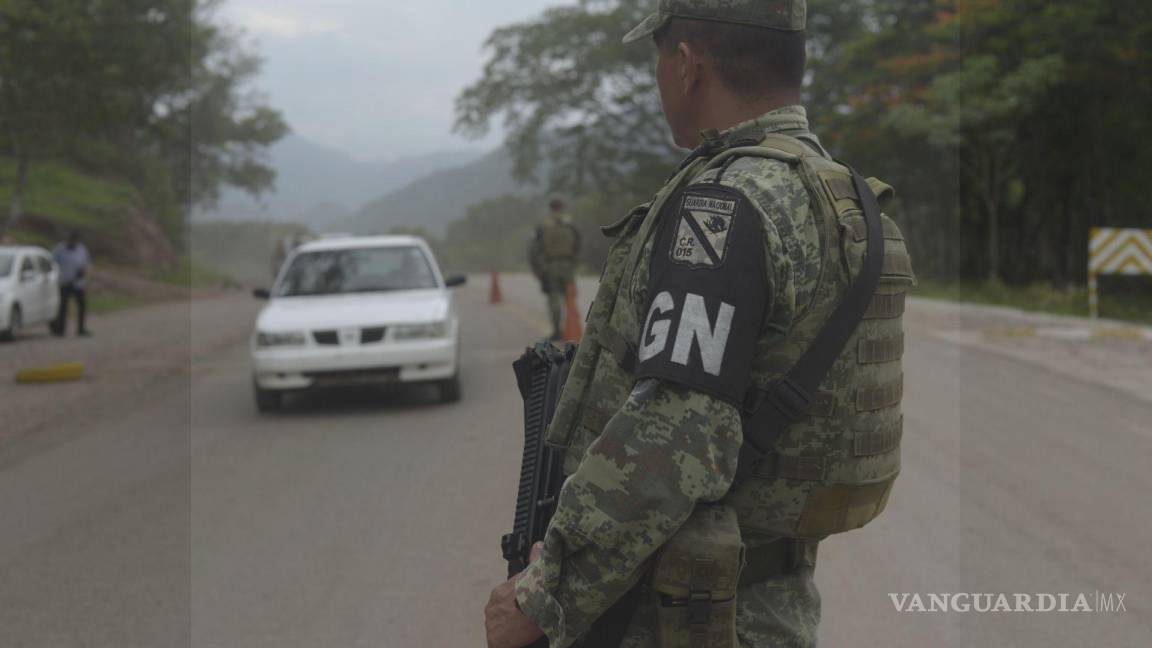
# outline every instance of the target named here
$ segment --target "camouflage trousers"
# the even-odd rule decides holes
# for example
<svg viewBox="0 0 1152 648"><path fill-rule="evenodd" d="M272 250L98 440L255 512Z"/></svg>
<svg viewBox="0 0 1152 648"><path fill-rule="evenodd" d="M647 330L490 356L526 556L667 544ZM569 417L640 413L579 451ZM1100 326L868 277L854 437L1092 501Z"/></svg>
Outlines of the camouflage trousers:
<svg viewBox="0 0 1152 648"><path fill-rule="evenodd" d="M557 334L561 333L564 320L564 310L565 293L562 287L560 290L550 290L546 293L547 297L548 309L553 332Z"/></svg>
<svg viewBox="0 0 1152 648"><path fill-rule="evenodd" d="M557 263L558 267L550 268L541 279L541 287L547 298L547 303L550 320L554 334L559 335L563 330L566 286L574 281L574 275L569 266L560 267Z"/></svg>
<svg viewBox="0 0 1152 648"><path fill-rule="evenodd" d="M816 546L814 542L798 570L793 574L773 577L762 582L749 585L738 590L736 623L739 648L814 648L817 644L817 633L821 612L820 596L813 580L816 557ZM654 619L655 613L653 600L645 596L629 628L620 648L659 648Z"/></svg>

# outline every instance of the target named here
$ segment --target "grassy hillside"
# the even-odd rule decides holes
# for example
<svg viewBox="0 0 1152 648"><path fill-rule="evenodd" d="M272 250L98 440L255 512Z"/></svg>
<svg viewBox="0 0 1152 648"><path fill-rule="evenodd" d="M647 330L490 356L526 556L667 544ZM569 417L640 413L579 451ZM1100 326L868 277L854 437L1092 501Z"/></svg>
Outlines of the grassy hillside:
<svg viewBox="0 0 1152 648"><path fill-rule="evenodd" d="M472 163L436 172L389 193L367 204L357 214L334 229L361 234L378 234L391 231L398 227L417 227L436 235L442 235L449 224L462 220L470 207L487 200L507 195L525 195L540 191L537 187L516 184L511 175L512 162L506 151L500 149Z"/></svg>
<svg viewBox="0 0 1152 648"><path fill-rule="evenodd" d="M97 178L80 172L66 165L53 162L40 162L31 167L25 195L25 207L27 214L11 233L19 241L31 244L50 246L71 230L79 230L92 240L94 245L105 250L93 250L116 254L115 243L118 232L129 224L134 214L139 211L139 197L134 187L120 180ZM12 159L0 157L0 218L6 220L16 175L15 163Z"/></svg>
<svg viewBox="0 0 1152 648"><path fill-rule="evenodd" d="M72 231L78 231L92 254L95 267L90 284L90 305L96 313L157 301L186 298L190 287L210 286L214 288L227 284L227 279L205 269L193 268L187 259L182 259L166 228L149 213L140 192L129 182L115 178L98 176L65 163L40 161L32 165L25 192L25 215L8 234L20 244L38 245L50 249ZM15 163L11 159L0 157L0 224L6 222L16 175Z"/></svg>

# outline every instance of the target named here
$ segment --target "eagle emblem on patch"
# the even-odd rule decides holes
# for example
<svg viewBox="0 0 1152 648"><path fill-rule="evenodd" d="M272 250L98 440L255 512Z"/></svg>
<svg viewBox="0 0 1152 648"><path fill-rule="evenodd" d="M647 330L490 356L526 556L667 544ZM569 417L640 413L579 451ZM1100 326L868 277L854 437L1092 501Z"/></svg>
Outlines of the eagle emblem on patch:
<svg viewBox="0 0 1152 648"><path fill-rule="evenodd" d="M728 247L729 235L737 208L737 200L690 194L684 196L676 226L677 230L672 242L670 257L673 262L695 268L716 268L723 264Z"/></svg>

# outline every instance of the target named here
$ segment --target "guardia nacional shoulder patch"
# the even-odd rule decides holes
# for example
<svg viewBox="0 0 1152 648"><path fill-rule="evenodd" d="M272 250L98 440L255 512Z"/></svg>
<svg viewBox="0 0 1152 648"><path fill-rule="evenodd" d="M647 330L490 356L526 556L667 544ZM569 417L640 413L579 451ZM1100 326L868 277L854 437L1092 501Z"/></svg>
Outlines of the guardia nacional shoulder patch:
<svg viewBox="0 0 1152 648"><path fill-rule="evenodd" d="M689 191L684 194L680 206L675 233L669 253L671 261L694 268L716 268L723 264L727 253L730 233L737 206L737 200Z"/></svg>
<svg viewBox="0 0 1152 648"><path fill-rule="evenodd" d="M698 184L687 187L669 200L661 218L649 265L649 300L642 315L642 331L637 346L636 378L658 378L691 387L740 406L749 383L752 361L769 301L762 217L757 209L741 191L722 185Z"/></svg>

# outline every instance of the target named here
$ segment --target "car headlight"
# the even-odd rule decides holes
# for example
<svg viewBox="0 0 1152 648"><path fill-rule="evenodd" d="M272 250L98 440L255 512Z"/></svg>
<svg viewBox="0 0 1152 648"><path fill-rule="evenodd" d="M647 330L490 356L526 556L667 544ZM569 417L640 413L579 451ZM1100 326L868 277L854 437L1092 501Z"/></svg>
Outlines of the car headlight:
<svg viewBox="0 0 1152 648"><path fill-rule="evenodd" d="M301 332L258 332L256 336L256 347L263 347L290 346L302 346L306 344L307 340L305 333Z"/></svg>
<svg viewBox="0 0 1152 648"><path fill-rule="evenodd" d="M446 321L399 325L394 327L393 337L397 340L427 339L432 338L442 338L447 336L448 328Z"/></svg>

